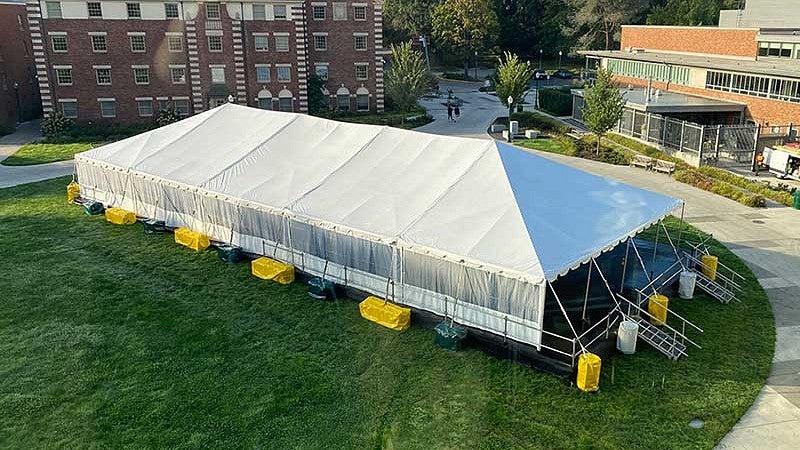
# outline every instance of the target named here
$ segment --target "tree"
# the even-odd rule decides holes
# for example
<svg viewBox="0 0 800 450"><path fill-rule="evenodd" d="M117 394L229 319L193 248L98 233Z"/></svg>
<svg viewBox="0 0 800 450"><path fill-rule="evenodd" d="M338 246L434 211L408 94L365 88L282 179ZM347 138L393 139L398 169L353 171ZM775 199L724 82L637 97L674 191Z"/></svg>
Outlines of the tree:
<svg viewBox="0 0 800 450"><path fill-rule="evenodd" d="M468 68L469 62L474 52L483 50L493 45L496 38L498 25L496 15L488 0L444 0L435 7L432 18L433 35L438 43L462 56L464 64L464 74L468 77Z"/></svg>
<svg viewBox="0 0 800 450"><path fill-rule="evenodd" d="M548 58L562 48L566 48L562 31L571 16L568 0L494 0L494 8L499 22L499 32L497 44L502 49L514 52L522 57L537 59L541 48Z"/></svg>
<svg viewBox="0 0 800 450"><path fill-rule="evenodd" d="M309 113L312 115L320 115L330 110L330 101L323 91L324 87L324 82L317 74L313 73L308 78L308 101Z"/></svg>
<svg viewBox="0 0 800 450"><path fill-rule="evenodd" d="M575 11L571 29L571 33L576 40L576 47L581 48L595 48L600 47L606 50L610 50L613 43L619 40L621 25L640 22L649 6L649 0L570 0Z"/></svg>
<svg viewBox="0 0 800 450"><path fill-rule="evenodd" d="M440 0L386 0L384 4L383 13L384 25L386 29L385 34L394 39L388 42L401 42L411 39L418 39L419 35L428 35L432 32L431 17L431 12Z"/></svg>
<svg viewBox="0 0 800 450"><path fill-rule="evenodd" d="M651 25L690 25L694 26L705 25L718 25L720 9L736 9L740 0L665 0L664 4L654 6L647 17L647 23Z"/></svg>
<svg viewBox="0 0 800 450"><path fill-rule="evenodd" d="M499 59L499 64L497 70L497 80L496 91L499 98L504 105L509 106L507 100L509 96L518 101L521 99L525 92L529 87L530 80L532 76L532 72L528 64L519 59L517 55L510 52L504 52L504 59Z"/></svg>
<svg viewBox="0 0 800 450"><path fill-rule="evenodd" d="M424 58L420 52L413 49L410 41L396 45L391 45L391 66L385 75L385 83L386 91L389 96L402 111L409 111L415 106L417 101L427 90L431 76L425 64Z"/></svg>
<svg viewBox="0 0 800 450"><path fill-rule="evenodd" d="M597 138L597 152L599 156L601 138L622 119L625 105L625 101L618 88L612 82L613 72L598 66L596 80L594 85L585 89L584 93L583 122Z"/></svg>

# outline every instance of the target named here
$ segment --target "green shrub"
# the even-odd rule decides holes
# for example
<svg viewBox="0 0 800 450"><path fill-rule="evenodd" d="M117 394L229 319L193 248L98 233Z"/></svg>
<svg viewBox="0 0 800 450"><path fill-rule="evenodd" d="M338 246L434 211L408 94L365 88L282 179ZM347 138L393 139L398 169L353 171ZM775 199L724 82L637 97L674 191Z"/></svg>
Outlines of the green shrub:
<svg viewBox="0 0 800 450"><path fill-rule="evenodd" d="M156 119L156 123L160 126L164 126L176 122L181 119L173 108L168 109L160 111Z"/></svg>
<svg viewBox="0 0 800 450"><path fill-rule="evenodd" d="M605 137L610 140L626 147L638 153L655 158L672 162L681 167L689 165L686 162L678 158L669 155L652 146L627 137L612 133L608 133Z"/></svg>
<svg viewBox="0 0 800 450"><path fill-rule="evenodd" d="M761 195L752 193L724 181L718 180L706 175L695 169L686 167L676 170L674 177L676 180L699 188L733 200L750 207L762 207L766 206L765 198Z"/></svg>
<svg viewBox="0 0 800 450"><path fill-rule="evenodd" d="M565 91L562 89L552 89L548 88L539 90L539 107L543 110L555 116L567 116L572 114L572 96L569 90Z"/></svg>
<svg viewBox="0 0 800 450"><path fill-rule="evenodd" d="M719 168L705 166L698 169L703 174L712 178L723 181L730 184L770 199L787 206L792 206L793 202L793 195L789 192L782 190L772 188L763 184L751 181L727 171Z"/></svg>
<svg viewBox="0 0 800 450"><path fill-rule="evenodd" d="M59 112L54 112L42 120L41 125L42 133L49 138L53 138L63 136L74 128L74 122Z"/></svg>
<svg viewBox="0 0 800 450"><path fill-rule="evenodd" d="M601 143L600 152L597 154L596 139L594 136L587 136L582 139L577 141L573 140L577 149L574 155L586 159L599 161L615 165L629 165L632 158L632 153L628 151L606 145Z"/></svg>
<svg viewBox="0 0 800 450"><path fill-rule="evenodd" d="M7 125L3 124L0 124L0 136L2 136L10 134L14 132L16 129L12 126Z"/></svg>

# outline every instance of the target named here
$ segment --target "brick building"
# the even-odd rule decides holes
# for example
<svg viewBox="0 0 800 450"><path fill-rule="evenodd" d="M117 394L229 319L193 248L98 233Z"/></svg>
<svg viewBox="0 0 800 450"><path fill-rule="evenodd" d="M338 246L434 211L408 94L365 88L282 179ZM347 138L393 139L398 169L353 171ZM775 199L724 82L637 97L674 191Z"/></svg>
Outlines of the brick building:
<svg viewBox="0 0 800 450"><path fill-rule="evenodd" d="M38 86L36 81L32 47L29 35L27 15L24 0L0 0L0 127L7 128L13 128L16 123L36 117L40 112Z"/></svg>
<svg viewBox="0 0 800 450"><path fill-rule="evenodd" d="M741 121L746 123L784 125L800 122L800 20L791 20L794 9L794 0L749 0L744 10L733 12L722 11L721 27L622 26L620 51L585 51L589 65L599 64L612 70L619 84L643 87L650 83L654 89L746 105Z"/></svg>
<svg viewBox="0 0 800 450"><path fill-rule="evenodd" d="M382 0L333 1L267 0L216 2L174 1L28 1L27 5L44 114L57 110L79 121L122 121L152 120L161 109L172 108L181 115L195 114L225 102L231 95L237 103L269 109L299 112L308 112L308 74L313 71L324 80L324 91L334 108L353 111L382 111L384 106L383 79Z"/></svg>

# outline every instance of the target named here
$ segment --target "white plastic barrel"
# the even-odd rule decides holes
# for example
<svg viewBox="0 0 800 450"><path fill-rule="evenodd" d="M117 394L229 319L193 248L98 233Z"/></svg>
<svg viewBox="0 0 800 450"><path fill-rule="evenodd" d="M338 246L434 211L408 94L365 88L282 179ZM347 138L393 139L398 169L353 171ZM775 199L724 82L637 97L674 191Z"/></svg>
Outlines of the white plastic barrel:
<svg viewBox="0 0 800 450"><path fill-rule="evenodd" d="M638 335L638 331L639 327L638 324L632 321L622 321L619 326L617 334L617 349L625 354L634 354L636 350L636 343Z"/></svg>
<svg viewBox="0 0 800 450"><path fill-rule="evenodd" d="M516 136L519 132L519 125L518 121L514 121L516 120L510 122L510 131L512 135L512 136Z"/></svg>
<svg viewBox="0 0 800 450"><path fill-rule="evenodd" d="M680 298L685 299L692 299L694 292L697 278L697 274L691 271L681 271L679 279L679 289L678 289Z"/></svg>

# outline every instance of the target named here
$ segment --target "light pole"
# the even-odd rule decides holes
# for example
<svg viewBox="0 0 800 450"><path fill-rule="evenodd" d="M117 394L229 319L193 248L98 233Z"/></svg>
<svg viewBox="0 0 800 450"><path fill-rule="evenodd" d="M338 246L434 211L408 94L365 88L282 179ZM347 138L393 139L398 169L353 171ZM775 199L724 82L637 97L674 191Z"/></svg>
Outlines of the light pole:
<svg viewBox="0 0 800 450"><path fill-rule="evenodd" d="M538 68L543 70L542 61L543 50L541 49L539 49L539 66Z"/></svg>
<svg viewBox="0 0 800 450"><path fill-rule="evenodd" d="M474 77L477 81L478 77L478 53L477 49L474 53L475 59L475 64L474 73L475 73Z"/></svg>
<svg viewBox="0 0 800 450"><path fill-rule="evenodd" d="M513 137L511 129L512 113L512 107L514 98L513 97L509 95L507 99L508 104L509 108L509 117L508 138L508 142L511 143L513 142Z"/></svg>
<svg viewBox="0 0 800 450"><path fill-rule="evenodd" d="M563 52L561 51L558 52L559 58L558 69L561 69L562 56Z"/></svg>

